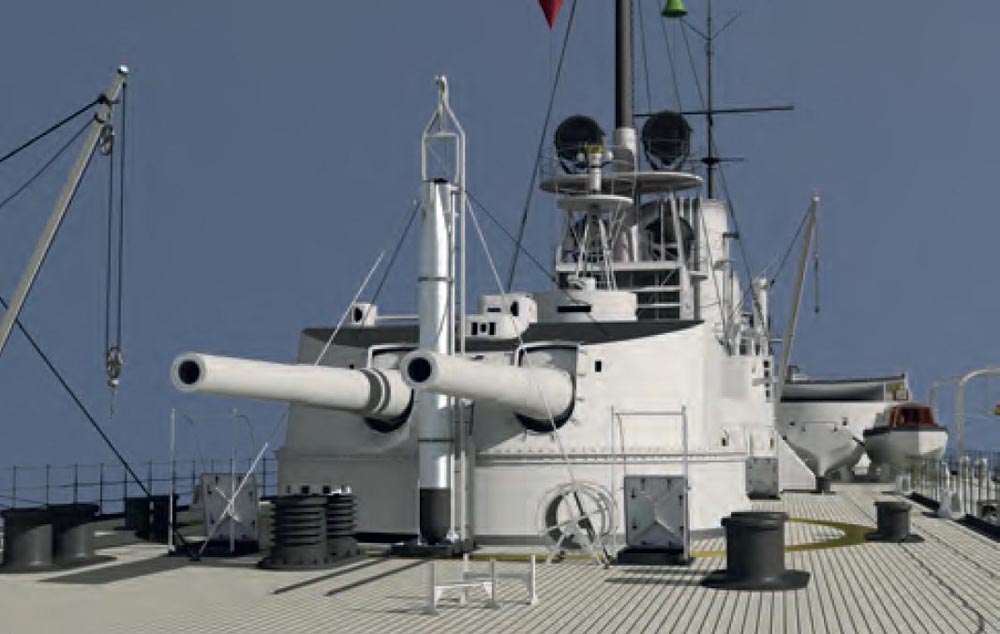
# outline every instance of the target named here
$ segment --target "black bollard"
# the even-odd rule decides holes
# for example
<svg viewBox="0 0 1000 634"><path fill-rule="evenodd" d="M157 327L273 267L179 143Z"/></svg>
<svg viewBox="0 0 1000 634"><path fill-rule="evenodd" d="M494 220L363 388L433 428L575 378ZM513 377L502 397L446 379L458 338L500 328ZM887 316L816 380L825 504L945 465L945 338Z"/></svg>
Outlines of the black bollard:
<svg viewBox="0 0 1000 634"><path fill-rule="evenodd" d="M0 512L4 522L4 534L3 565L0 569L4 572L39 572L53 569L53 536L52 515L47 507L8 509Z"/></svg>
<svg viewBox="0 0 1000 634"><path fill-rule="evenodd" d="M901 501L875 501L877 516L877 530L866 534L865 538L869 541L880 541L896 543L915 543L924 542L923 538L910 532L910 515L911 505Z"/></svg>
<svg viewBox="0 0 1000 634"><path fill-rule="evenodd" d="M124 517L123 528L126 530L148 532L150 523L150 516L149 499L146 495L139 497L126 497L124 503Z"/></svg>
<svg viewBox="0 0 1000 634"><path fill-rule="evenodd" d="M54 563L61 567L70 567L90 564L111 559L110 557L103 557L96 555L95 551L93 522L99 510L98 504L79 503L54 505L49 507L52 514L53 526L53 551Z"/></svg>
<svg viewBox="0 0 1000 634"><path fill-rule="evenodd" d="M273 521L273 541L270 554L258 564L261 568L290 570L299 569L309 569L325 567L331 562L327 551L327 537L326 514L327 495L288 495L273 499L274 516Z"/></svg>
<svg viewBox="0 0 1000 634"><path fill-rule="evenodd" d="M351 494L334 493L327 497L326 516L327 554L331 560L339 560L355 557L361 554L355 535L355 497Z"/></svg>
<svg viewBox="0 0 1000 634"><path fill-rule="evenodd" d="M170 515L172 510L176 526L177 510L177 502L178 496L162 495L154 495L150 497L151 502L150 506L151 510L150 518L149 533L148 538L155 541L166 542L170 531Z"/></svg>
<svg viewBox="0 0 1000 634"><path fill-rule="evenodd" d="M801 589L808 585L810 573L804 571L786 570L784 562L784 525L788 516L781 512L754 511L750 512L736 512L722 520L726 532L727 554L727 568L710 574L701 583L709 588L735 590L776 591Z"/></svg>
<svg viewBox="0 0 1000 634"><path fill-rule="evenodd" d="M814 491L815 494L832 495L831 484L829 477L821 476L816 476L816 487Z"/></svg>

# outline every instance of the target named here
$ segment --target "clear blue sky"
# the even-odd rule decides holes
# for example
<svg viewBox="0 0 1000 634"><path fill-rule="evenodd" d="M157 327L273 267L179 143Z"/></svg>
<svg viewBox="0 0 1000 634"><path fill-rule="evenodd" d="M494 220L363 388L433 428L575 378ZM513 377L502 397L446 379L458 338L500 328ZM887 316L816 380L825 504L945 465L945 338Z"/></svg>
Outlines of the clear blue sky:
<svg viewBox="0 0 1000 634"><path fill-rule="evenodd" d="M10 0L0 21L0 149L9 148L97 94L120 61L130 65L126 366L117 415L107 428L131 457L165 457L168 411L175 405L204 423L181 435L180 453L227 454L229 428L222 417L234 405L253 416L262 438L282 411L275 405L178 395L168 383L168 366L176 353L192 349L282 361L293 359L300 328L334 323L419 186L419 133L435 101L434 74L448 74L456 109L469 134L470 189L512 228L519 219L569 1L551 36L535 0L269 3L257 2L32 2ZM795 113L726 118L718 126L722 153L748 159L727 169L727 179L755 272L782 253L813 191L822 193L822 314L804 313L794 359L815 375L872 374L908 370L921 398L934 378L1000 361L996 245L1000 225L989 189L1000 166L995 117L1000 90L994 80L1000 5L979 2L960 9L925 0L854 5L776 0L756 3L716 0L719 22L744 12L719 43L718 92L720 105L795 103ZM91 169L24 313L24 320L95 412L108 416L103 363L104 202L107 162L97 161ZM4 436L0 464L106 460L108 454L19 336L0 360ZM611 129L611 2L581 0L555 116L590 113ZM0 211L0 290L9 297L69 166L65 160L14 204ZM643 0L654 107L676 104L654 0ZM385 310L410 311L415 301L410 247L381 298ZM547 264L554 223L551 199L537 195L527 245ZM21 182L59 143L53 138L37 151L0 167L0 196ZM699 105L680 31L670 28L684 107ZM972 439L1000 446L1000 418L973 426ZM475 291L494 291L481 256L470 264ZM525 263L518 287L545 288L543 276ZM776 324L785 321L788 272L775 297ZM495 255L506 266L510 244L491 226ZM974 395L980 411L1000 395L983 389ZM637 73L637 107L647 108L642 68ZM702 23L704 3L688 0L692 21Z"/></svg>

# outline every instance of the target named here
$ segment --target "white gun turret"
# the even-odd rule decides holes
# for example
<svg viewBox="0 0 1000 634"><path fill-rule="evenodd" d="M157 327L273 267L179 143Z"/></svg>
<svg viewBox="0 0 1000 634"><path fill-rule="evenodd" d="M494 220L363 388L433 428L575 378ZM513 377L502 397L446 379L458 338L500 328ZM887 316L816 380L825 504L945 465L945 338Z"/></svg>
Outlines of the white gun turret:
<svg viewBox="0 0 1000 634"><path fill-rule="evenodd" d="M508 407L522 417L543 423L540 430L548 430L553 420L559 426L568 418L573 409L575 388L572 378L566 371L549 367L518 367L480 362L419 349L407 355L400 363L404 381L415 389L476 401L482 400L495 402Z"/></svg>
<svg viewBox="0 0 1000 634"><path fill-rule="evenodd" d="M317 407L349 411L377 420L394 420L408 415L412 400L412 390L404 383L398 370L368 368L356 370L323 366L282 364L196 353L186 353L176 357L170 374L177 390L190 393L203 393L268 400L284 401Z"/></svg>

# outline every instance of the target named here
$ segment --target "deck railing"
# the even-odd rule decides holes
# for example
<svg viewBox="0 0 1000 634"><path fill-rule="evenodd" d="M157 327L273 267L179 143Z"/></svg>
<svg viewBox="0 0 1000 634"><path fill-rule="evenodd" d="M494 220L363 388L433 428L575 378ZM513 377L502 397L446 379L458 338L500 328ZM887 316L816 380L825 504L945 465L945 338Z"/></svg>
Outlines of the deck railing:
<svg viewBox="0 0 1000 634"><path fill-rule="evenodd" d="M911 475L913 492L924 499L939 504L947 497L957 493L958 510L967 517L1000 527L1000 452L978 451L968 451L963 459L955 455L949 455L943 460L924 461L914 466Z"/></svg>
<svg viewBox="0 0 1000 634"><path fill-rule="evenodd" d="M94 463L63 465L16 465L0 468L0 509L39 506L50 504L77 502L91 502L99 505L101 515L107 516L123 513L126 498L144 496L143 492L120 463ZM241 475L249 470L253 464L253 459L200 459L134 462L130 465L149 492L154 495L168 495L172 488L181 506L191 504L203 473L227 474L234 472ZM273 454L263 457L258 463L254 471L261 496L276 494L278 489L277 462Z"/></svg>

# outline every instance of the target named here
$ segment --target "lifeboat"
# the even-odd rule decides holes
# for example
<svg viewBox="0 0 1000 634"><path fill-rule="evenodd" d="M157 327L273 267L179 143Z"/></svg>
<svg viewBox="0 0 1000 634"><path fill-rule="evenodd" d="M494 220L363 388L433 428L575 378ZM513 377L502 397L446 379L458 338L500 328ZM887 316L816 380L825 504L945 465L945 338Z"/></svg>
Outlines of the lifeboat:
<svg viewBox="0 0 1000 634"><path fill-rule="evenodd" d="M947 430L936 422L932 411L928 406L912 403L891 405L876 421L875 425L863 432L866 451L873 465L881 470L887 466L896 472L905 471L918 462L925 460L938 460L943 456L947 443Z"/></svg>
<svg viewBox="0 0 1000 634"><path fill-rule="evenodd" d="M839 471L840 478L848 479L856 466L868 467L862 432L873 425L889 406L900 401L908 401L909 393L906 374L874 378L811 379L800 373L794 367L781 393L781 400L777 410L777 426L784 438L817 477L817 487L822 489L827 479Z"/></svg>

